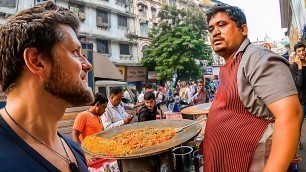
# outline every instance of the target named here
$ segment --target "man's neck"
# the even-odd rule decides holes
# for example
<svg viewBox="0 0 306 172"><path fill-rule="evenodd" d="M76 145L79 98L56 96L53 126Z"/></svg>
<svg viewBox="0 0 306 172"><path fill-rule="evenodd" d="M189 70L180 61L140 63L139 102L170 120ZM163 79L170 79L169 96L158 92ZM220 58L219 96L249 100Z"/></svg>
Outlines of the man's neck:
<svg viewBox="0 0 306 172"><path fill-rule="evenodd" d="M24 131L18 126L19 125L26 131L32 135L36 138L48 145L52 145L52 143L57 136L57 122L60 120L64 113L66 108L66 104L62 101L60 101L46 93L42 93L38 94L34 91L30 91L30 88L26 91L14 91L8 95L7 100L6 108L8 113L18 125L17 125L13 122L3 109L1 110L1 114L5 120L10 126L21 138L26 139L22 136L26 136Z"/></svg>

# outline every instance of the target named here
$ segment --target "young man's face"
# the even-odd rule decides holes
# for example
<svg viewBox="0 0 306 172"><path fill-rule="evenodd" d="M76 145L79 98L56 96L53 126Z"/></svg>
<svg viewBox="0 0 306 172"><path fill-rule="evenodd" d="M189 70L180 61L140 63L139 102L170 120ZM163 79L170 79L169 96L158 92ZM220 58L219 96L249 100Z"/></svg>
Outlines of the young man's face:
<svg viewBox="0 0 306 172"><path fill-rule="evenodd" d="M146 107L151 111L153 111L155 104L155 100L153 99L149 99L151 100L144 100L145 104Z"/></svg>
<svg viewBox="0 0 306 172"><path fill-rule="evenodd" d="M299 58L301 59L299 60L306 60L306 54L305 47L299 47L301 48L297 48L295 52L296 52L296 56Z"/></svg>
<svg viewBox="0 0 306 172"><path fill-rule="evenodd" d="M217 54L223 57L227 57L231 55L236 52L247 35L247 26L243 24L242 28L238 28L238 27L235 22L230 19L228 15L224 12L219 12L214 15L209 22L209 26L208 30L209 32L209 36L212 47Z"/></svg>
<svg viewBox="0 0 306 172"><path fill-rule="evenodd" d="M86 80L87 76L87 72L91 70L92 66L87 60L81 53L81 45L77 38L75 33L72 28L66 25L60 25L59 28L64 36L63 40L56 44L53 49L54 53L54 62L51 67L50 72L49 78L45 81L44 86L46 91L59 98L64 100L73 105L84 105L88 104L93 101L93 94Z"/></svg>
<svg viewBox="0 0 306 172"><path fill-rule="evenodd" d="M198 92L203 92L204 90L204 84L202 83L198 83Z"/></svg>
<svg viewBox="0 0 306 172"><path fill-rule="evenodd" d="M100 116L104 113L107 106L107 102L103 104L100 104L98 107L98 111L97 109L98 112L96 113Z"/></svg>

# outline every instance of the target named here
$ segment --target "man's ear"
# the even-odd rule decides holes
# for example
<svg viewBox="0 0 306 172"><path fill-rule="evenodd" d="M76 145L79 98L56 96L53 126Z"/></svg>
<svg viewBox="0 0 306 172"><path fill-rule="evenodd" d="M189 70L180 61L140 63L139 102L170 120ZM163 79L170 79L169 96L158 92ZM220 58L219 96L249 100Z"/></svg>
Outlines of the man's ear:
<svg viewBox="0 0 306 172"><path fill-rule="evenodd" d="M243 24L241 28L243 36L247 37L248 33L248 28L246 24Z"/></svg>
<svg viewBox="0 0 306 172"><path fill-rule="evenodd" d="M28 69L34 74L38 75L38 76L43 78L47 75L46 72L46 68L45 70L46 65L46 61L42 59L42 54L37 52L39 51L35 48L31 47L32 48L26 48L24 51L23 55L25 63Z"/></svg>

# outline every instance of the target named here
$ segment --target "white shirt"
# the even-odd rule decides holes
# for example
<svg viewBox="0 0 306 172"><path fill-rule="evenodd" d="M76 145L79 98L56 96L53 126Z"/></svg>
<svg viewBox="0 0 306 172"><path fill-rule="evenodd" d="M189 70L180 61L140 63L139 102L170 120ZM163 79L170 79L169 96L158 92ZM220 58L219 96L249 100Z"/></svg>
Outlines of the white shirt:
<svg viewBox="0 0 306 172"><path fill-rule="evenodd" d="M123 125L124 123L124 119L130 116L124 109L121 105L120 103L117 107L113 106L111 102L109 102L105 111L101 118L102 118L102 122L105 129L106 130Z"/></svg>

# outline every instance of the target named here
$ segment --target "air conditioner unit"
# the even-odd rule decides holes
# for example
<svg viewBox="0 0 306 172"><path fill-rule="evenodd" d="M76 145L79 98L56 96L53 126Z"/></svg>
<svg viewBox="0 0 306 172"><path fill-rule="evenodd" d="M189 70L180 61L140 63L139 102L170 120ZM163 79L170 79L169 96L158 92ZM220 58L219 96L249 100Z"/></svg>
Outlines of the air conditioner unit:
<svg viewBox="0 0 306 172"><path fill-rule="evenodd" d="M97 24L96 24L98 27L107 28L109 27L109 24L107 23L103 23L102 21L102 17L98 17L97 15Z"/></svg>

